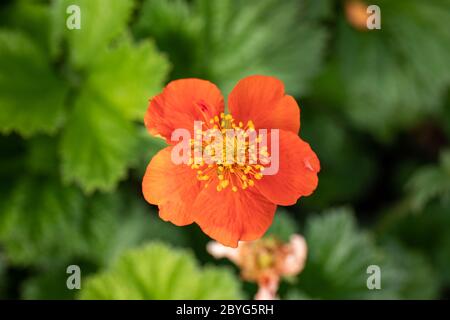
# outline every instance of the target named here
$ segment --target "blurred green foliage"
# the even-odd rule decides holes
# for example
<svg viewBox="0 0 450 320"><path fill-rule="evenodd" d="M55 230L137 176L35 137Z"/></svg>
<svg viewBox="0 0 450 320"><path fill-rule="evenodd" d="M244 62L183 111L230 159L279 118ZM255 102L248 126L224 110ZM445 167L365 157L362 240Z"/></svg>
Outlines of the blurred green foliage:
<svg viewBox="0 0 450 320"><path fill-rule="evenodd" d="M205 267L200 270L192 255L184 252L174 250L162 244L154 243L145 247L132 250L123 255L109 271L92 277L87 280L81 294L81 299L194 299L237 299L241 297L239 283L232 273L216 267Z"/></svg>
<svg viewBox="0 0 450 320"><path fill-rule="evenodd" d="M382 13L382 29L378 32L359 32L350 26L341 18L338 23L339 32L337 50L342 79L348 93L345 106L349 116L358 126L369 130L378 137L390 138L395 131L413 124L425 116L437 115L441 110L450 79L450 73L446 70L449 62L450 33L443 23L450 20L449 1L423 1L419 0L399 1L380 0L369 2L380 6Z"/></svg>
<svg viewBox="0 0 450 320"><path fill-rule="evenodd" d="M252 1L238 0L198 0L190 4L185 1L175 1L153 0L144 3L135 28L138 37L149 36L154 38L169 55L173 64L173 77L178 78L188 75L208 79L218 85L227 94L237 81L246 76L259 73L277 76L285 82L288 91L292 94L305 93L308 82L316 73L322 57L325 43L325 30L307 16L302 14L302 3L296 0L279 1L275 0Z"/></svg>
<svg viewBox="0 0 450 320"><path fill-rule="evenodd" d="M305 227L305 237L309 245L309 252L307 266L298 279L298 285L300 292L304 292L308 297L326 299L431 299L437 297L437 286L429 264L420 254L414 255L395 243L388 247L377 246L371 233L357 229L356 222L351 211L344 208L326 211L320 216L311 217ZM379 265L382 271L381 290L368 290L366 284L368 276L367 267L371 265Z"/></svg>
<svg viewBox="0 0 450 320"><path fill-rule="evenodd" d="M148 136L142 122L149 99L174 78L202 77L216 83L226 96L238 79L251 74L275 75L285 82L287 92L295 96L301 108L301 136L313 146L323 164L317 191L290 208L280 208L268 233L287 241L294 232L305 235L309 252L305 270L297 277L281 283L280 296L287 299L418 299L449 298L450 286L450 147L450 101L449 96L450 0L374 0L369 3L381 6L382 30L362 31L352 24L345 13L350 1L340 0L70 0L9 0L0 3L0 298L48 299L133 298L153 299L188 298L210 299L251 298L256 288L239 282L239 271L229 263L215 260L206 253L207 237L195 226L180 228L158 219L156 209L144 202L139 185L150 158L165 145L162 140ZM83 281L81 293L66 289L66 267L71 264L81 265ZM81 7L82 29L73 31L66 28L67 5L76 4ZM367 290L367 266L380 265L382 274L382 290ZM229 264L226 269L213 264Z"/></svg>
<svg viewBox="0 0 450 320"><path fill-rule="evenodd" d="M437 165L429 165L419 169L414 173L407 184L408 198L405 202L410 205L410 209L414 211L422 211L428 204L434 200L440 200L445 203L450 203L450 150L443 150L440 155L439 164Z"/></svg>

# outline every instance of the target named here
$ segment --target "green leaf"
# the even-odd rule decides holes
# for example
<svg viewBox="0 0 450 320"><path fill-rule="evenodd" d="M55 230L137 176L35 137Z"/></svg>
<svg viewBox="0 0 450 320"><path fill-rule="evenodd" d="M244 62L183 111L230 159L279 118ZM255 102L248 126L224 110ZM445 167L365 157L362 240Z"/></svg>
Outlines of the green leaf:
<svg viewBox="0 0 450 320"><path fill-rule="evenodd" d="M170 223L165 222L158 217L156 212L147 205L144 200L137 200L135 195L131 196L123 196L123 189L121 194L98 194L91 199L85 216L90 218L83 231L86 245L84 255L97 264L101 266L107 266L115 262L125 249L134 247L148 240L157 240L179 246L183 246L186 242L186 236L183 230Z"/></svg>
<svg viewBox="0 0 450 320"><path fill-rule="evenodd" d="M278 208L275 215L272 223L265 236L269 236L272 235L283 241L288 242L292 234L298 233L297 227L297 223L294 219L288 212L286 209Z"/></svg>
<svg viewBox="0 0 450 320"><path fill-rule="evenodd" d="M384 275L382 270L390 268L392 274L389 278L390 284L388 285L397 287L397 292L400 299L437 299L439 284L435 272L430 265L427 259L420 252L408 250L395 242L390 242L383 248L387 255L387 267L383 266L381 270L382 278Z"/></svg>
<svg viewBox="0 0 450 320"><path fill-rule="evenodd" d="M308 296L317 299L362 299L399 298L397 287L392 285L391 277L395 275L388 266L384 267L385 261L380 250L376 248L370 235L366 232L358 230L353 214L350 210L343 208L327 211L323 215L310 218L307 222L305 236L308 246L308 255L305 269L300 275L298 281L298 289ZM368 278L367 269L371 265L379 265L382 271L382 290L369 290L366 283Z"/></svg>
<svg viewBox="0 0 450 320"><path fill-rule="evenodd" d="M129 18L133 9L133 0L118 0L114 1L104 0L89 1L91 0L56 0L53 4L52 24L53 32L52 36L54 53L58 52L61 39L66 36L70 51L70 61L77 67L85 67L89 66L98 59L98 53L109 45L114 38L120 35L126 26ZM80 22L80 29L69 30L66 25L66 19L70 16L65 12L70 5L75 5L79 6L81 14Z"/></svg>
<svg viewBox="0 0 450 320"><path fill-rule="evenodd" d="M67 288L67 278L71 275L66 273L67 266L69 265L65 264L53 263L51 267L41 272L34 276L27 278L23 283L21 287L21 298L29 300L65 300L74 299L74 297L76 290L71 290ZM81 267L81 277L85 276L85 269Z"/></svg>
<svg viewBox="0 0 450 320"><path fill-rule="evenodd" d="M305 270L299 275L297 291L298 290L309 297L323 299L428 299L436 297L438 287L434 271L423 255L406 249L392 241L382 247L376 246L370 233L358 229L352 213L349 209L342 208L328 211L322 215L313 217L308 220L305 232L305 236L308 246L308 256ZM367 285L368 276L367 268L372 265L380 266L381 289L368 290Z"/></svg>
<svg viewBox="0 0 450 320"><path fill-rule="evenodd" d="M17 29L25 33L34 40L36 44L42 48L44 52L49 52L49 48L50 44L49 40L50 28L50 23L48 6L45 4L37 1L21 0L17 0L5 5L0 14L0 18L1 24L7 26L8 29Z"/></svg>
<svg viewBox="0 0 450 320"><path fill-rule="evenodd" d="M81 258L97 266L108 266L126 249L140 244L149 239L156 239L181 246L186 242L181 229L158 218L155 213L141 198L131 197L124 191L111 194L96 194L89 198L83 197L81 191L76 188L61 185L56 177L28 176L17 183L10 196L4 197L0 212L0 239L9 260L15 265L34 266L39 267L44 272L56 264L68 263Z"/></svg>
<svg viewBox="0 0 450 320"><path fill-rule="evenodd" d="M424 209L426 205L435 199L450 203L450 150L445 150L441 152L440 163L437 167L432 165L420 169L411 177L407 185L407 193L408 191L407 199L408 209L417 212L419 212Z"/></svg>
<svg viewBox="0 0 450 320"><path fill-rule="evenodd" d="M264 74L278 77L284 81L290 94L297 94L306 90L310 79L317 73L321 60L321 54L325 41L325 34L323 29L301 14L299 1L293 0L284 1L266 0L241 1L237 0L199 0L190 5L180 1L147 1L145 3L136 28L139 35L151 35L163 49L168 52L174 64L173 78L189 75L205 78L219 85L224 92L229 92L239 79L252 74Z"/></svg>
<svg viewBox="0 0 450 320"><path fill-rule="evenodd" d="M85 192L90 193L96 190L112 190L120 180L126 177L128 168L133 161L137 145L137 136L135 126L121 115L118 110L95 92L83 90L75 103L74 109L68 120L67 125L62 135L60 150L62 158L62 171L64 180L68 182L74 182L81 186Z"/></svg>
<svg viewBox="0 0 450 320"><path fill-rule="evenodd" d="M318 1L314 0L303 0L302 3L302 10L307 12L307 16L310 17L324 19L328 18L332 15L334 7L334 0L322 0Z"/></svg>
<svg viewBox="0 0 450 320"><path fill-rule="evenodd" d="M5 133L15 131L24 136L30 136L39 132L54 133L61 123L64 116L64 100L67 90L66 85L55 76L44 52L30 39L22 33L14 31L0 30L0 132Z"/></svg>
<svg viewBox="0 0 450 320"><path fill-rule="evenodd" d="M448 266L450 259L450 233L447 231L450 224L450 205L440 202L433 202L422 209L421 214L410 214L410 212L400 211L388 212L385 216L380 219L378 230L380 239L386 242L390 242L394 239L399 242L408 249L412 249L420 252L427 257L427 261L430 261L435 269L438 270L437 275L440 277L441 283L450 284L450 274L448 271Z"/></svg>
<svg viewBox="0 0 450 320"><path fill-rule="evenodd" d="M153 44L146 40L136 45L127 36L112 48L106 49L98 53L99 58L97 62L92 64L85 84L76 99L74 109L69 118L68 123L62 136L61 151L63 162L62 172L66 181L75 182L82 187L85 192L89 193L95 190L112 190L126 175L128 169L136 164L140 138L137 129L132 120L138 119L142 122L148 103L148 99L161 89L163 80L168 72L168 64L165 58L157 52Z"/></svg>
<svg viewBox="0 0 450 320"><path fill-rule="evenodd" d="M136 24L134 30L138 37L145 37L150 36L155 39L159 48L165 52L167 52L174 67L172 71L172 78L176 79L188 76L200 76L194 71L199 49L197 43L200 39L200 29L201 17L194 15L191 6L184 0L155 0L151 1L144 1Z"/></svg>
<svg viewBox="0 0 450 320"><path fill-rule="evenodd" d="M51 137L40 135L38 135L31 138L26 141L27 150L24 163L29 173L38 174L50 176L59 176L58 165L59 167L58 155L57 150L57 140Z"/></svg>
<svg viewBox="0 0 450 320"><path fill-rule="evenodd" d="M83 283L80 298L85 299L237 299L241 297L239 283L229 271L217 268L200 268L191 254L184 251L175 250L160 243L153 243L144 247L128 251L107 271L91 277Z"/></svg>
<svg viewBox="0 0 450 320"><path fill-rule="evenodd" d="M22 265L34 264L39 265L51 264L54 257L64 260L80 250L79 244L83 242L82 237L77 226L81 223L80 219L82 212L83 199L81 192L74 188L61 186L58 182L50 178L26 178L18 182L11 195L7 200L0 214L0 238L11 263Z"/></svg>
<svg viewBox="0 0 450 320"><path fill-rule="evenodd" d="M231 269L226 269L222 267L206 266L201 272L200 279L198 283L198 287L194 290L195 298L197 300L210 300L241 299L243 295L240 288L240 283L238 279L231 271Z"/></svg>
<svg viewBox="0 0 450 320"><path fill-rule="evenodd" d="M101 59L90 69L90 74L87 85L97 92L113 106L115 106L127 119L143 121L144 115L148 105L148 100L162 89L162 84L169 70L169 65L167 59L157 51L155 46L152 41L147 40L134 45L128 37L121 41L120 44L113 49L108 49L105 53L101 55Z"/></svg>
<svg viewBox="0 0 450 320"><path fill-rule="evenodd" d="M342 82L348 98L343 106L354 123L364 130L368 130L376 136L383 139L390 138L396 131L410 127L426 115L437 114L440 110L441 103L450 82L450 74L443 66L449 65L450 35L445 22L450 20L449 1L423 1L419 0L403 1L394 1L378 0L370 3L380 5L382 18L381 30L376 30L363 32L355 29L342 17L338 31L337 49L342 70Z"/></svg>
<svg viewBox="0 0 450 320"><path fill-rule="evenodd" d="M338 209L312 218L307 221L305 236L308 246L308 255L306 267L299 277L299 288L312 298L334 299L332 298L346 299L367 297L371 293L366 286L366 269L370 265L379 263L373 243L367 234L356 229L356 223L351 212L345 209Z"/></svg>
<svg viewBox="0 0 450 320"><path fill-rule="evenodd" d="M291 94L304 93L308 87L308 81L317 73L321 60L321 52L324 46L325 36L324 30L320 26L310 23L301 13L299 1L276 1L272 0L254 1L246 1L198 0L198 9L203 18L202 31L206 40L200 42L201 48L200 61L208 61L205 67L208 77L219 84L225 92L229 92L239 79L252 74L265 74L279 77L286 85L286 90Z"/></svg>

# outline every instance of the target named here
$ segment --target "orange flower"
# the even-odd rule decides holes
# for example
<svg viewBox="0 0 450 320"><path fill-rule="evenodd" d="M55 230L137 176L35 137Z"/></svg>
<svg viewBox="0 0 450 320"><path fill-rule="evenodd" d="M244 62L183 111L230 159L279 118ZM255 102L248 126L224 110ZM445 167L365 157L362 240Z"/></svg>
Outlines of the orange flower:
<svg viewBox="0 0 450 320"><path fill-rule="evenodd" d="M236 247L239 240L248 241L260 238L271 224L277 205L293 205L302 196L310 195L317 187L320 164L317 157L308 144L299 138L298 134L300 126L300 110L293 96L285 95L283 82L275 78L266 76L251 76L240 80L228 97L228 109L231 114L224 115L224 100L218 88L208 81L197 79L183 79L170 82L162 92L151 100L145 118L145 125L151 134L163 137L170 145L154 156L147 168L142 184L144 197L149 203L158 205L160 218L180 226L197 223L203 231L212 238L227 246ZM175 164L172 160L172 152L177 141L170 141L173 131L180 128L188 130L193 137L197 134L204 135L207 129L216 128L222 130L232 128L254 131L261 129L279 129L279 171L273 175L264 175L263 171L268 167L260 162L254 164L247 156L244 163L225 164L214 157L215 163L193 163L191 156L189 163ZM194 132L194 121L203 121L201 132ZM261 152L269 155L266 149Z"/></svg>
<svg viewBox="0 0 450 320"><path fill-rule="evenodd" d="M369 16L367 12L367 6L364 2L357 0L350 0L345 3L345 11L347 19L350 24L357 29L361 31L368 31L367 24L367 20Z"/></svg>

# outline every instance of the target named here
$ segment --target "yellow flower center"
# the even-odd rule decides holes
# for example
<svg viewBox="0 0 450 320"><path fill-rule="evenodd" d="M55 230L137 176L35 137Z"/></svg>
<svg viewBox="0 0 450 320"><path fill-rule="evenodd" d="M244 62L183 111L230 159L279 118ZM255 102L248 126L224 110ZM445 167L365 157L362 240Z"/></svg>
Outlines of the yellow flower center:
<svg viewBox="0 0 450 320"><path fill-rule="evenodd" d="M263 136L257 133L251 120L245 125L241 122L236 123L232 116L228 114L221 113L220 116L215 116L207 121L205 130L201 129L197 129L195 133L195 139L191 139L190 142L192 152L189 160L189 164L193 170L197 170L197 180L206 181L205 188L207 188L215 174L219 181L216 188L219 192L229 187L234 193L241 189L243 190L254 186L256 180L262 179L264 167L258 161L265 157L267 161L269 155L266 146L260 147L258 151L256 146L261 143Z"/></svg>

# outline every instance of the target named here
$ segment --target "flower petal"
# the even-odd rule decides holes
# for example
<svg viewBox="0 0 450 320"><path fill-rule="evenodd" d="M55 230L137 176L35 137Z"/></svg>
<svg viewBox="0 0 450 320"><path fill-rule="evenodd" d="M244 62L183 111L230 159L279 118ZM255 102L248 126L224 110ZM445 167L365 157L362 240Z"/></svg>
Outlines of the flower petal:
<svg viewBox="0 0 450 320"><path fill-rule="evenodd" d="M228 99L229 109L234 118L245 123L250 120L253 122L256 128L269 129L275 128L293 132L298 134L300 126L300 110L298 104L292 96L285 95L284 86L282 82L276 78L267 76L256 75L247 77L238 82L230 94Z"/></svg>
<svg viewBox="0 0 450 320"><path fill-rule="evenodd" d="M266 199L253 188L249 188L245 190L238 190L238 192L234 192L228 187L219 192L215 189L218 181L215 177L215 181L211 181L208 187L200 192L195 201L193 206L194 220L207 235L224 245L236 248L239 240L248 241L254 240L262 237L272 222L276 205L270 202Z"/></svg>
<svg viewBox="0 0 450 320"><path fill-rule="evenodd" d="M233 248L225 246L222 244L215 241L212 241L207 244L207 249L208 253L212 255L214 258L218 259L222 258L226 258L233 262L234 264L239 265L240 263L240 253L242 246L245 246L245 242L239 242L238 246L237 248Z"/></svg>
<svg viewBox="0 0 450 320"><path fill-rule="evenodd" d="M305 240L302 236L297 234L293 234L290 238L290 242L287 244L285 244L285 247L289 253L285 258L283 262L280 267L281 274L285 276L295 276L303 270L305 265L308 251L307 245Z"/></svg>
<svg viewBox="0 0 450 320"><path fill-rule="evenodd" d="M171 135L174 129L183 128L187 129L192 133L195 120L206 121L215 116L220 114L224 109L224 101L219 89L209 81L191 78L172 81L166 86L162 93L151 99L144 121L149 132L154 135L159 135L163 137L170 143Z"/></svg>
<svg viewBox="0 0 450 320"><path fill-rule="evenodd" d="M191 169L189 166L184 164L176 165L171 161L171 152L173 147L167 147L156 154L151 161L148 166L142 182L142 189L145 199L152 204L158 205L159 209L159 214L162 219L173 223L180 226L193 223L192 210L192 204L200 190L200 182L196 177L196 171Z"/></svg>
<svg viewBox="0 0 450 320"><path fill-rule="evenodd" d="M258 290L256 294L254 299L257 300L278 300L277 293L280 279L278 275L268 275L268 276L261 280L258 284Z"/></svg>
<svg viewBox="0 0 450 320"><path fill-rule="evenodd" d="M264 175L262 179L255 183L255 187L269 200L279 205L293 205L302 196L308 196L316 189L318 182L318 178L317 174L320 170L320 162L316 155L309 145L294 133L281 130L279 132L279 166L278 173L271 175ZM270 143L272 138L268 137L269 147L269 152L272 147Z"/></svg>

